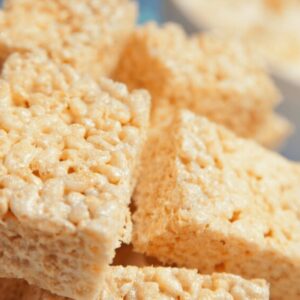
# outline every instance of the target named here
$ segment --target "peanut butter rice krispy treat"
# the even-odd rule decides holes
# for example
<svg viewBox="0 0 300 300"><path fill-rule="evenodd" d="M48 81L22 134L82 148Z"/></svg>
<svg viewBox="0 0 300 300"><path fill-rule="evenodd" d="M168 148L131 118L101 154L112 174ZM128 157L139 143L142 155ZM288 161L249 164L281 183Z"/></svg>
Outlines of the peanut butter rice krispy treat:
<svg viewBox="0 0 300 300"><path fill-rule="evenodd" d="M184 1L178 0L173 0L184 12L191 22L200 28L216 29L236 34L242 36L246 42L250 43L262 54L265 59L276 72L278 74L294 81L299 84L300 72L300 35L299 31L300 23L300 0L254 0L250 1L246 0L188 0Z"/></svg>
<svg viewBox="0 0 300 300"><path fill-rule="evenodd" d="M159 300L164 300L181 299L186 300L195 299L202 299L247 300L265 300L269 299L269 291L268 284L263 280L246 280L237 276L226 274L200 275L194 270L158 267L160 268L147 267L143 268L131 267L111 267L107 273L104 286L98 299L101 300L120 300L124 299L139 300L148 300L152 299ZM51 295L47 292L28 285L21 281L4 279L0 281L0 291L4 288L4 294L0 292L0 300L62 300L66 298Z"/></svg>
<svg viewBox="0 0 300 300"><path fill-rule="evenodd" d="M299 166L288 161L282 157L263 148L253 142L241 139L226 129L188 111L181 111L171 122L151 131L150 137L145 149L140 180L134 197L137 209L134 214L133 239L135 250L157 258L160 262L195 268L204 273L227 272L241 275L247 278L263 278L271 283L271 294L274 299L299 299L300 291L300 204L300 171Z"/></svg>
<svg viewBox="0 0 300 300"><path fill-rule="evenodd" d="M125 83L131 88L147 88L152 94L154 101L154 109L162 106L163 100L182 108L187 108L229 128L241 136L255 139L258 131L262 131L274 108L278 102L280 96L278 91L253 52L245 47L237 39L211 34L204 34L189 38L180 27L171 23L161 28L154 24L149 24L136 30L127 45L115 73L115 78ZM290 127L286 121L281 129L270 131L268 126L268 133L260 135L259 141L264 145L269 146L276 144L289 134ZM274 120L274 127L279 124ZM261 138L265 136L265 140Z"/></svg>
<svg viewBox="0 0 300 300"><path fill-rule="evenodd" d="M120 53L134 26L136 18L136 5L130 0L17 0L6 0L0 16L0 58L15 50L22 51L44 48L55 62L69 64L82 73L88 73L97 79L102 75L108 75L115 67L118 61Z"/></svg>
<svg viewBox="0 0 300 300"><path fill-rule="evenodd" d="M76 299L95 299L100 291L103 275L114 256L115 250L121 243L129 241L131 225L128 206L136 177L135 169L143 143L148 122L150 101L148 93L144 91L134 91L130 94L123 84L115 83L107 79L102 79L97 83L88 77L79 76L73 68L67 65L57 65L48 59L44 51L31 54L12 54L4 64L0 80L0 259L0 277L19 278L56 294Z"/></svg>

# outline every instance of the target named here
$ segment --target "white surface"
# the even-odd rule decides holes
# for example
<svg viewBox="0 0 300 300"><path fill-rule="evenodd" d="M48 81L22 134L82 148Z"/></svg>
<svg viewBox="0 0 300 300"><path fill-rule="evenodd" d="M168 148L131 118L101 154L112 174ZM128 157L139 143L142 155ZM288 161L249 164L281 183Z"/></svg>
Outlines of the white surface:
<svg viewBox="0 0 300 300"><path fill-rule="evenodd" d="M277 85L280 89L283 95L283 101L279 107L278 106L278 111L283 115L288 118L295 128L295 132L288 140L281 150L281 153L287 157L294 160L300 161L300 87L293 83L279 77L279 76L273 77ZM180 10L175 3L179 0L174 1L170 0L164 0L164 17L166 21L173 21L182 24L189 33L196 32L204 28L197 28L190 19L189 20L184 11Z"/></svg>

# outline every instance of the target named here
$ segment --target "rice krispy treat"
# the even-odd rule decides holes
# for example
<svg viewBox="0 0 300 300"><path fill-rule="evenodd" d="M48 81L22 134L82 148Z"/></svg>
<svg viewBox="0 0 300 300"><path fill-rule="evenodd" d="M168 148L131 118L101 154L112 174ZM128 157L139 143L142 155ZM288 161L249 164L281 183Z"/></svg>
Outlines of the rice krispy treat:
<svg viewBox="0 0 300 300"><path fill-rule="evenodd" d="M121 241L127 242L130 237L131 221L128 207L136 177L136 166L145 137L148 122L150 101L148 93L144 91L134 91L130 94L123 84L115 83L107 79L102 79L97 83L88 77L79 76L72 67L65 65L57 65L48 59L44 51L30 54L12 54L5 63L0 78L0 256L0 277L21 278L32 284L57 294L75 299L95 299L101 287L101 281L108 265L112 262L116 248L120 246Z"/></svg>
<svg viewBox="0 0 300 300"><path fill-rule="evenodd" d="M116 65L125 43L134 27L136 16L136 5L130 0L20 0L6 0L0 16L0 47L1 53L0 58L15 50L23 51L41 48L45 49L52 59L59 63L69 64L82 73L88 73L97 79L102 75L109 75Z"/></svg>
<svg viewBox="0 0 300 300"><path fill-rule="evenodd" d="M124 299L139 300L148 300L152 299L159 300L165 300L180 299L184 300L197 299L201 299L246 300L265 300L269 299L269 288L267 283L263 280L245 280L240 277L228 274L199 275L195 270L180 269L174 268L164 268L160 267L156 268L150 267L141 268L133 267L111 267L107 273L104 285L98 300L120 300ZM67 299L61 297L52 295L47 292L28 285L22 281L2 279L0 282L0 300L60 300Z"/></svg>
<svg viewBox="0 0 300 300"><path fill-rule="evenodd" d="M178 7L182 9L191 22L199 28L218 30L239 35L244 38L244 41L254 46L257 51L261 52L264 58L275 71L279 75L294 81L299 84L300 72L300 34L298 29L300 25L300 4L299 0L215 0L208 1L204 0L188 0L184 1L178 0L173 0Z"/></svg>
<svg viewBox="0 0 300 300"><path fill-rule="evenodd" d="M241 136L249 138L256 138L256 133L262 129L268 117L279 100L279 93L257 57L253 54L252 50L245 47L235 38L211 34L203 34L189 38L181 28L174 24L168 24L161 28L154 24L149 24L136 30L130 39L115 72L114 78L126 83L130 88L147 88L151 93L154 100L154 109L162 106L164 101L182 108L187 108L231 129ZM290 130L286 121L281 129L273 132L273 136L267 136L266 140L258 139L262 144L268 146L276 144L284 138Z"/></svg>
<svg viewBox="0 0 300 300"><path fill-rule="evenodd" d="M258 127L256 132L253 132L253 139L257 142L262 144L266 144L270 147L275 148L279 148L283 144L288 135L294 130L290 123L279 115L275 113L271 113L265 117L266 119L259 129ZM161 105L153 110L151 121L154 128L151 128L154 130L168 123L170 120L179 109L165 102Z"/></svg>
<svg viewBox="0 0 300 300"><path fill-rule="evenodd" d="M237 274L250 278L256 277L263 278L270 282L272 299L299 299L300 291L299 281L300 275L300 168L282 157L263 148L253 142L241 139L226 129L188 111L181 111L170 123L152 130L143 157L142 170L134 198L137 208L133 216L133 242L135 250L158 259L162 262L198 269L202 273L225 272Z"/></svg>

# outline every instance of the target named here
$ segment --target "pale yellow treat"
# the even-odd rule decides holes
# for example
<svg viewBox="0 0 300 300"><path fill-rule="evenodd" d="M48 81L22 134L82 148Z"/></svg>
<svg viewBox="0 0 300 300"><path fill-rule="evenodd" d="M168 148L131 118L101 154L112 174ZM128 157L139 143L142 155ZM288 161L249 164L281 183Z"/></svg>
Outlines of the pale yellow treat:
<svg viewBox="0 0 300 300"><path fill-rule="evenodd" d="M300 0L250 0L188 0L184 1L178 0L173 0L180 9L182 9L191 22L200 28L216 29L236 34L244 38L245 42L254 46L256 50L260 52L273 69L280 75L290 79L299 84L300 80L300 34L299 30L300 24Z"/></svg>
<svg viewBox="0 0 300 300"><path fill-rule="evenodd" d="M93 300L101 288L100 283L108 265L114 257L114 251L122 241L128 241L130 236L130 220L128 206L136 177L135 168L144 141L148 122L150 101L148 93L144 91L128 92L125 86L107 79L100 79L99 84L87 77L79 76L74 69L66 65L57 65L48 59L44 52L38 52L31 54L12 54L5 63L0 78L0 251L0 277L21 278L33 284L57 294L77 299Z"/></svg>
<svg viewBox="0 0 300 300"><path fill-rule="evenodd" d="M55 62L69 64L82 73L88 73L97 79L102 75L109 75L116 65L125 43L134 27L136 16L136 4L129 0L18 0L5 0L4 9L0 14L0 58L15 50L22 51L38 48L44 48Z"/></svg>
<svg viewBox="0 0 300 300"><path fill-rule="evenodd" d="M284 142L284 141L293 130L293 128L289 122L285 119L275 113L271 113L266 116L264 121L261 125L256 132L253 132L253 139L257 141L258 143L265 144L272 148L277 148L281 146ZM153 131L168 123L170 120L178 110L175 106L165 103L158 107L153 111L151 121L153 125Z"/></svg>
<svg viewBox="0 0 300 300"><path fill-rule="evenodd" d="M256 277L264 278L271 283L271 293L274 299L299 299L300 293L300 171L299 166L288 161L279 155L264 149L256 143L238 138L228 130L190 112L182 110L170 123L152 130L145 150L140 178L134 198L138 210L134 213L133 240L135 250L157 258L163 262L198 269L202 273L225 272L237 274L250 278Z"/></svg>
<svg viewBox="0 0 300 300"><path fill-rule="evenodd" d="M171 268L164 268L160 267L156 268L150 267L141 268L133 267L110 267L106 275L105 283L98 300L121 300L125 299L136 300L197 300L201 299L218 300L265 300L269 299L269 288L267 283L263 280L246 280L234 275L226 274L200 275L194 270ZM28 285L21 281L4 279L0 281L0 300L60 300L67 299L52 295L47 292Z"/></svg>
<svg viewBox="0 0 300 300"><path fill-rule="evenodd" d="M267 118L272 112L280 97L279 93L257 57L251 50L246 48L237 39L211 34L204 34L189 38L179 26L172 24L168 24L161 28L154 24L149 24L144 27L137 29L127 45L115 73L115 78L125 83L131 88L147 88L152 94L154 101L154 108L160 109L164 101L182 108L187 108L229 128L241 136L249 138L256 138L257 131L262 131ZM272 136L266 136L266 140L262 139L263 133L258 139L263 145L270 146L276 144L284 138L290 130L284 125L280 130L274 131Z"/></svg>

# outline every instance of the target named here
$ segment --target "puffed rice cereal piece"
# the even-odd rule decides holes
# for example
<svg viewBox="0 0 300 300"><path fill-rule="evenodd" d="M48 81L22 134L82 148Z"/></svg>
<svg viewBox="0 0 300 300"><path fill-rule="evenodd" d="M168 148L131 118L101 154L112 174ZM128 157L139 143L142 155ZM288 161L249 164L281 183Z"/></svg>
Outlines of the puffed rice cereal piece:
<svg viewBox="0 0 300 300"><path fill-rule="evenodd" d="M0 80L0 277L21 278L32 284L57 294L75 299L94 299L100 291L103 275L114 256L114 251L122 241L128 241L130 237L130 220L128 206L136 178L136 167L144 140L149 117L150 101L148 93L144 91L134 91L130 94L125 86L104 78L97 83L87 76L81 76L69 65L58 65L48 59L44 52L39 51L34 53L14 54L5 61Z"/></svg>
<svg viewBox="0 0 300 300"><path fill-rule="evenodd" d="M134 198L137 209L133 216L133 243L135 251L154 257L164 263L198 269L202 273L223 272L238 274L247 278L263 278L270 282L272 299L299 299L300 291L300 204L300 172L299 165L288 161L279 155L263 148L253 142L239 138L226 129L188 111L180 111L177 116L161 126L152 129L142 160L142 170Z"/></svg>
<svg viewBox="0 0 300 300"><path fill-rule="evenodd" d="M183 108L187 108L198 114L202 115L217 123L223 125L232 130L240 136L257 140L262 144L269 147L278 145L291 132L291 125L286 121L278 122L278 118L273 118L273 110L280 98L280 94L259 59L250 48L245 47L239 40L232 37L209 33L188 37L180 26L173 24L168 24L160 28L155 24L149 24L136 30L131 37L124 51L114 75L116 79L126 83L131 88L145 88L149 90L154 100L154 110L158 110L167 103ZM276 130L270 130L270 126L276 128Z"/></svg>
<svg viewBox="0 0 300 300"><path fill-rule="evenodd" d="M269 288L267 283L263 280L245 280L238 276L227 274L200 275L194 270L157 267L159 268L147 267L143 268L131 267L120 267L110 267L106 275L104 286L98 299L101 300L121 300L125 299L136 300L197 300L201 299L218 300L265 300L269 299ZM64 300L64 298L52 295L50 293L28 285L22 281L2 279L0 282L0 300Z"/></svg>
<svg viewBox="0 0 300 300"><path fill-rule="evenodd" d="M45 49L51 58L60 64L69 64L80 72L89 74L96 79L103 75L109 75L118 62L120 54L129 36L133 30L136 19L137 10L134 2L129 0L18 0L5 0L3 10L0 15L0 59L17 50L21 52L38 48Z"/></svg>

